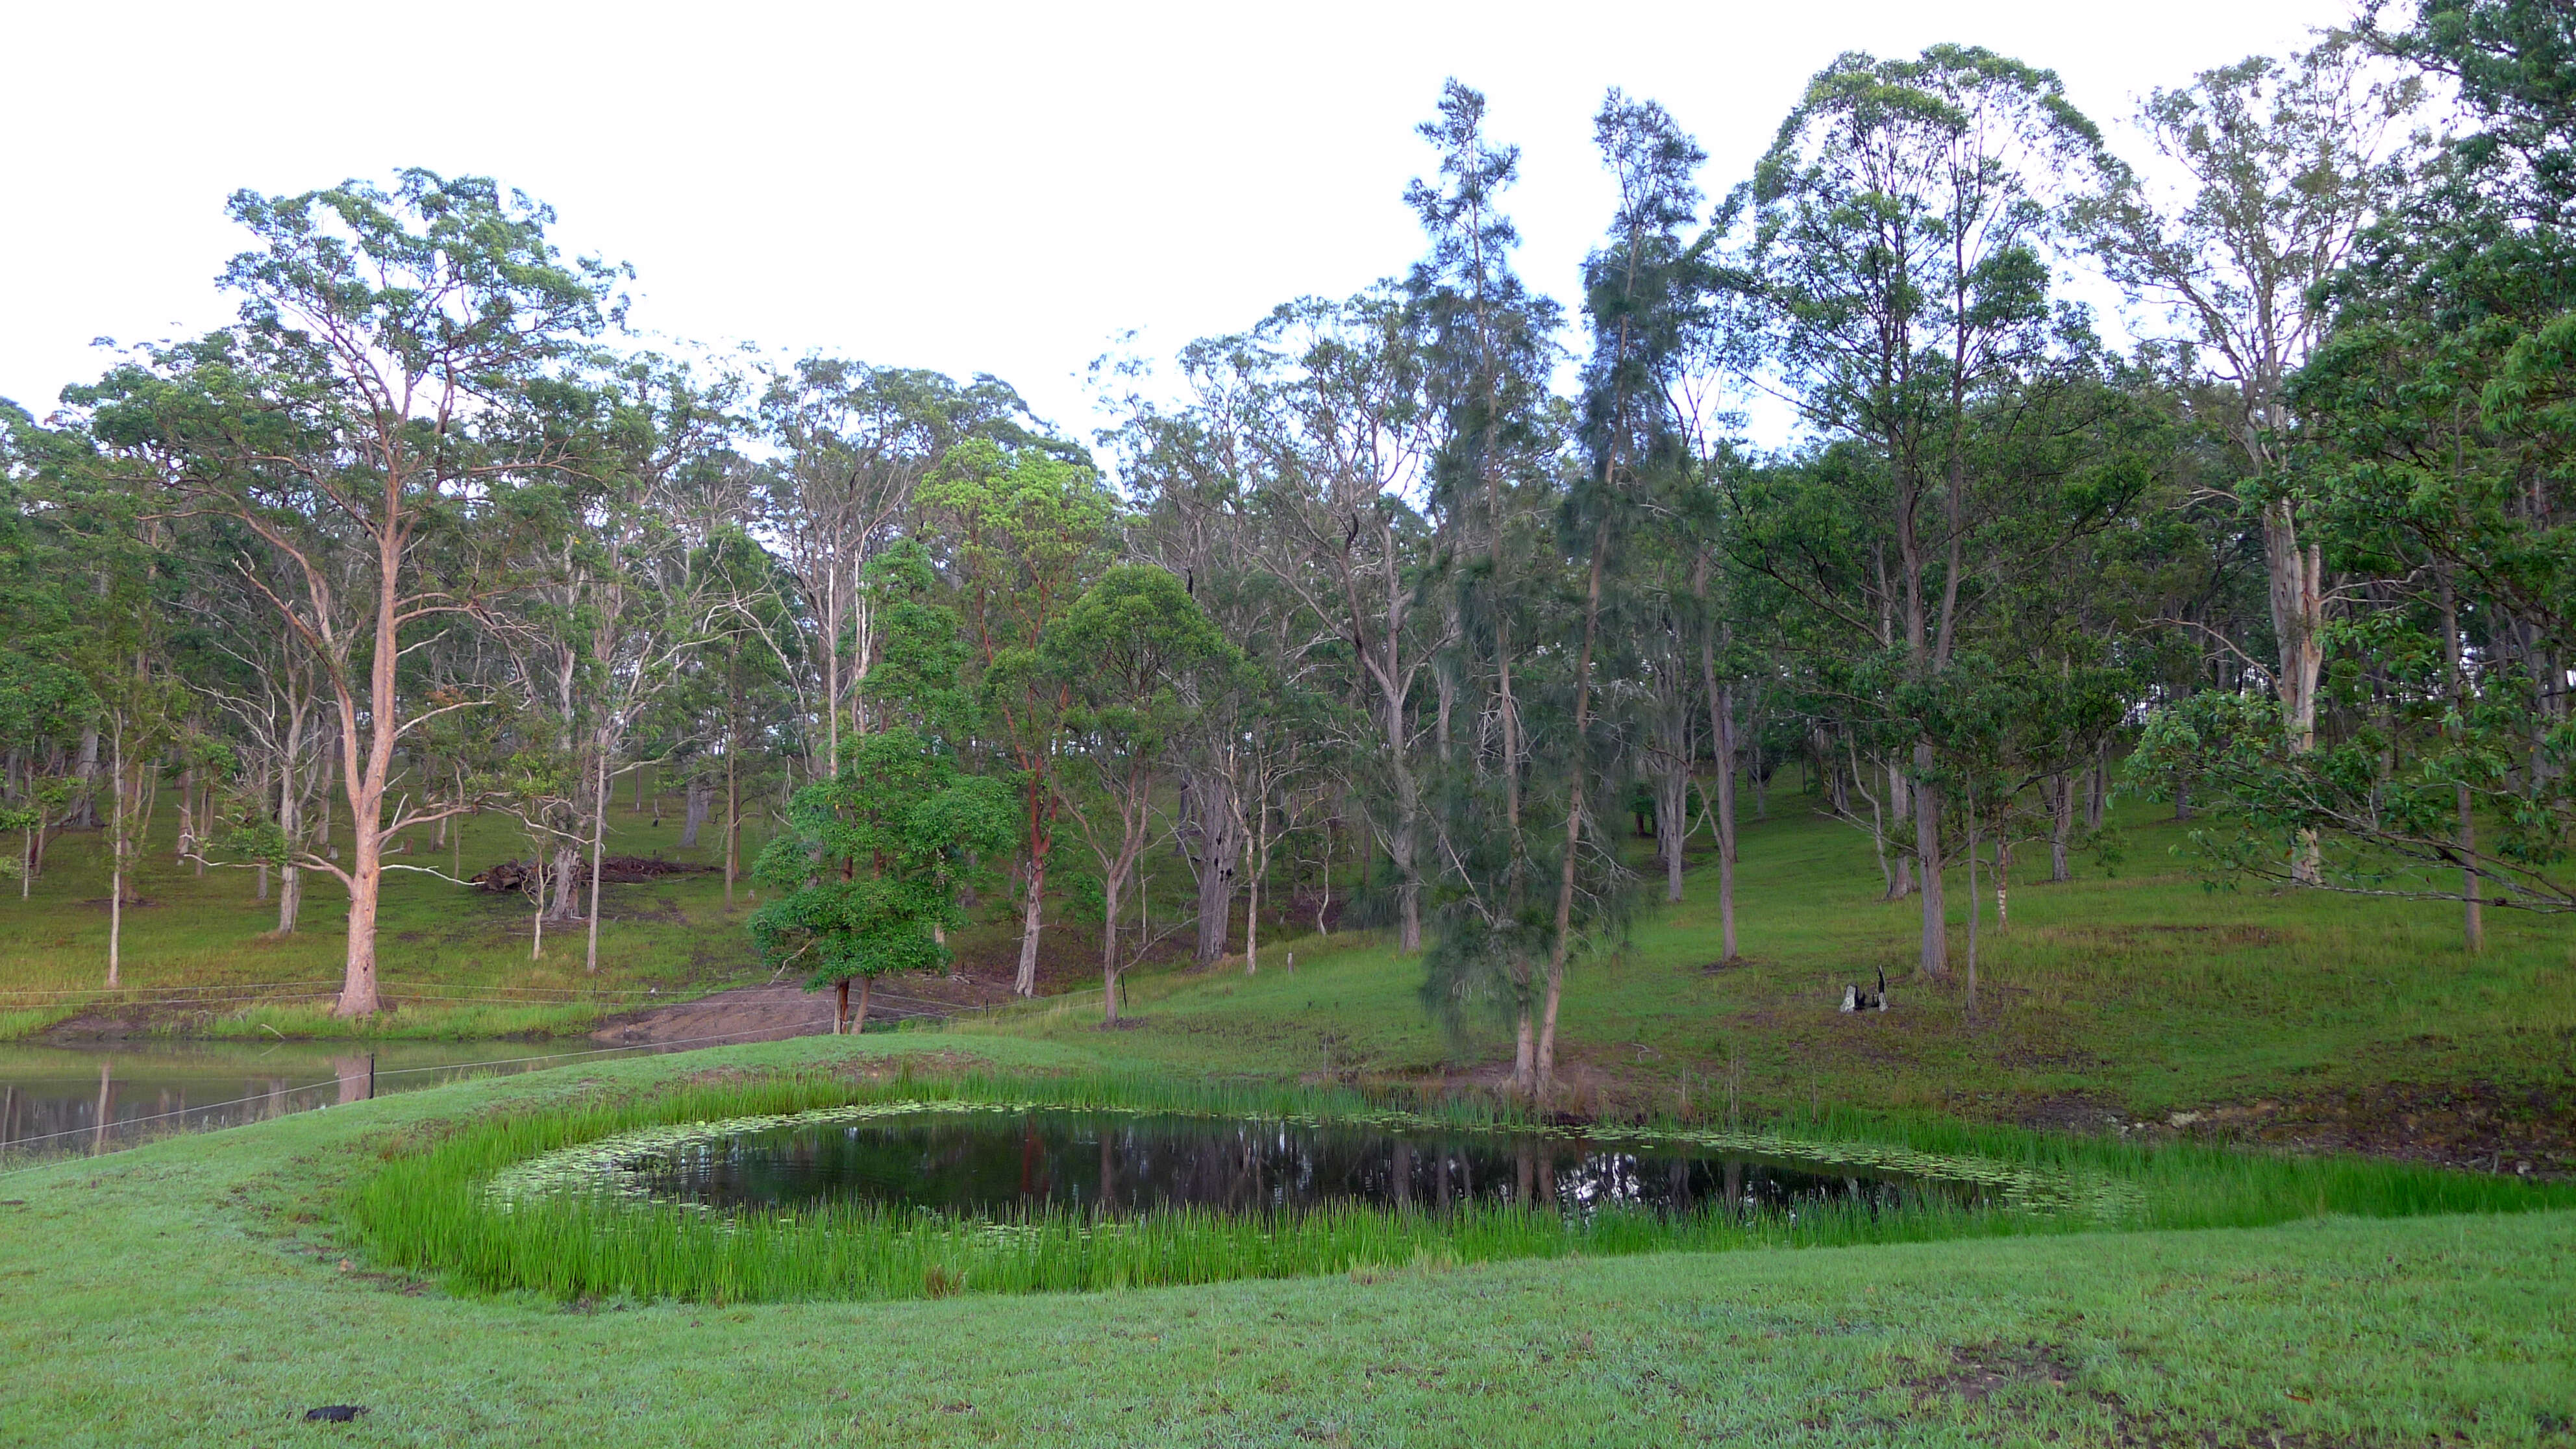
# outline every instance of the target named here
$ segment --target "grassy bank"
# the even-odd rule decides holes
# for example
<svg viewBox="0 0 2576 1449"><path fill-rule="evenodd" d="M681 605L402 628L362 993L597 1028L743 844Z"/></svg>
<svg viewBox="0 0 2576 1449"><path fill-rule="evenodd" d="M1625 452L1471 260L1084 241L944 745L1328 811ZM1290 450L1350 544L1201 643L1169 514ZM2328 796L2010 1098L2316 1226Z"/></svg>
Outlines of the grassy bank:
<svg viewBox="0 0 2576 1449"><path fill-rule="evenodd" d="M434 1445L865 1443L1548 1445L1728 1440L1836 1446L1904 1442L2565 1444L2576 1379L2576 1213L2307 1219L2269 1228L2074 1234L1805 1250L1407 1265L1331 1276L1108 1292L885 1303L611 1304L573 1313L538 1295L461 1296L369 1268L340 1234L332 1206L394 1148L487 1121L634 1100L765 1070L856 1076L891 1052L935 1052L924 1069L1119 1076L1096 1054L1054 1042L903 1035L781 1043L467 1083L0 1178L0 1346L27 1371L0 1377L0 1442L54 1445L280 1443L317 1432L296 1421L312 1404L361 1403L370 1413L334 1441ZM2033 1152L2111 1152L2122 1144L2030 1141Z"/></svg>
<svg viewBox="0 0 2576 1449"><path fill-rule="evenodd" d="M567 1299L611 1295L724 1303L1139 1287L1509 1259L1896 1243L2123 1228L2245 1227L2337 1214L2375 1217L2576 1208L2576 1184L2537 1184L2380 1162L2083 1139L1843 1114L1725 1133L1664 1122L1644 1130L1718 1151L1783 1160L1808 1156L1996 1187L1998 1205L1974 1210L1921 1190L1878 1205L1803 1206L1797 1213L1724 1211L1667 1217L1614 1211L1582 1216L1490 1206L1439 1214L1357 1207L1252 1216L1174 1212L1106 1228L1079 1214L1040 1212L995 1228L938 1215L847 1204L731 1216L604 1197L581 1187L496 1198L487 1188L496 1173L550 1153L655 1127L939 1102L1278 1119L1430 1130L1508 1126L1481 1098L1392 1105L1347 1092L1094 1076L913 1078L859 1084L825 1075L717 1085L483 1121L368 1175L344 1207L348 1236L379 1263L437 1277L456 1290L533 1290Z"/></svg>

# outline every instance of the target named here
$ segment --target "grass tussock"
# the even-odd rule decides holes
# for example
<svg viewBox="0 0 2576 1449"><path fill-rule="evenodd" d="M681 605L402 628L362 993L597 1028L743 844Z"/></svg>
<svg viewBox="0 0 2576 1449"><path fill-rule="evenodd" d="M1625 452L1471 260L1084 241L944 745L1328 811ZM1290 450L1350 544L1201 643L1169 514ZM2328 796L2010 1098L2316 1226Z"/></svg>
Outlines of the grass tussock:
<svg viewBox="0 0 2576 1449"><path fill-rule="evenodd" d="M566 1107L483 1121L415 1151L398 1147L344 1202L344 1226L369 1259L471 1291L729 1303L1092 1290L1343 1273L1378 1275L1511 1259L1843 1245L2079 1231L2104 1225L2097 1215L1967 1207L1935 1194L1898 1192L1892 1202L1671 1216L1609 1211L1582 1218L1506 1206L1471 1205L1440 1212L1352 1207L1253 1217L1186 1210L1106 1222L1060 1211L972 1221L898 1208L844 1203L792 1214L720 1214L570 1192L496 1201L487 1186L501 1170L547 1153L650 1127L882 1102L939 1100L1346 1121L1387 1121L1390 1104L1349 1091L1101 1076L1031 1080L986 1076L921 1080L907 1075L874 1084L814 1076L698 1085L660 1096ZM2320 1215L2384 1216L2576 1206L2576 1184L2531 1184L2358 1159L2306 1159L2183 1144L2071 1138L1943 1122L1834 1112L1772 1126L1781 1137L1890 1147L2064 1176L2120 1182L2126 1228L2254 1226ZM1508 1107L1477 1098L1407 1104L1407 1122L1469 1130L1531 1125Z"/></svg>

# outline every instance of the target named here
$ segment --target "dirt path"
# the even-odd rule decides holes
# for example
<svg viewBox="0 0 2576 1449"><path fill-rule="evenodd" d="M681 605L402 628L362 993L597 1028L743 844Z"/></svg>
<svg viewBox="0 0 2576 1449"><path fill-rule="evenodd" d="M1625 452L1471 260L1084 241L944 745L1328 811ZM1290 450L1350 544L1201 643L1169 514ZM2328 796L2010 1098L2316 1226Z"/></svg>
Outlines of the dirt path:
<svg viewBox="0 0 2576 1449"><path fill-rule="evenodd" d="M807 991L796 982L737 987L688 1001L630 1011L605 1018L590 1036L598 1042L618 1044L667 1044L689 1041L722 1044L709 1038L743 1042L775 1040L831 1031L833 999L828 991ZM967 978L906 977L882 983L871 995L868 1020L888 1023L920 1017L942 1018L1007 997L1008 992Z"/></svg>

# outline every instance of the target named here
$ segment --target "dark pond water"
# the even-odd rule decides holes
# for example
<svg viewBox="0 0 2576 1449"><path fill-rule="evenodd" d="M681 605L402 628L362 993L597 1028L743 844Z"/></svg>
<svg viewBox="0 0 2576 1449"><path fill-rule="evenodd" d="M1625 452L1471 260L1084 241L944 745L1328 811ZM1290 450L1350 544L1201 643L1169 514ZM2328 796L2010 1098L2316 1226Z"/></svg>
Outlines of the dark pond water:
<svg viewBox="0 0 2576 1449"><path fill-rule="evenodd" d="M963 1112L776 1128L668 1152L628 1165L653 1195L722 1209L788 1207L835 1201L910 1206L969 1216L1004 1216L1045 1208L1114 1216L1188 1207L1239 1213L1345 1205L1438 1207L1466 1203L1548 1206L1577 1212L1612 1206L1665 1214L1734 1207L1779 1208L1832 1201L1893 1202L1900 1192L1978 1202L1974 1185L1777 1164L1680 1143L1593 1142L1571 1137L1490 1133L1417 1134L1363 1127L1037 1110L1024 1113Z"/></svg>
<svg viewBox="0 0 2576 1449"><path fill-rule="evenodd" d="M171 1133L223 1127L440 1084L463 1074L531 1070L623 1053L560 1056L584 1050L589 1044L482 1041L434 1043L204 1043L144 1041L65 1047L0 1045L0 1154L109 1151Z"/></svg>

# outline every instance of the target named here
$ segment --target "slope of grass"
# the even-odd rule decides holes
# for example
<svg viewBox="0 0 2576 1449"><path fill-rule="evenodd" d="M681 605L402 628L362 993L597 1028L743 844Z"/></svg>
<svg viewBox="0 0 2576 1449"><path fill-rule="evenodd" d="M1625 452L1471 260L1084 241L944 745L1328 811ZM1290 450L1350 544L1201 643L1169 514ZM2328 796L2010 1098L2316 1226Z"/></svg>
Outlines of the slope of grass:
<svg viewBox="0 0 2576 1449"><path fill-rule="evenodd" d="M0 1442L57 1445L280 1443L591 1445L887 1443L1539 1445L1689 1442L2379 1444L2565 1445L2576 1410L2576 1213L2325 1219L2266 1228L1379 1268L1322 1277L1082 1294L732 1306L446 1296L435 1286L377 1274L337 1236L329 1205L401 1142L437 1139L468 1123L775 1069L856 1073L891 1051L928 1051L945 1066L1076 1075L1102 1070L1098 1055L1044 1040L904 1034L780 1043L468 1083L0 1177L0 1349L21 1371L0 1377ZM327 1402L368 1406L350 1429L308 1429L301 1412Z"/></svg>
<svg viewBox="0 0 2576 1449"><path fill-rule="evenodd" d="M2123 809L2128 861L2116 875L2080 859L2074 883L2047 885L2044 851L2026 848L2015 872L2010 927L1997 929L1986 901L1974 1014L1961 977L1931 983L1912 974L1917 904L1882 901L1866 838L1775 788L1768 820L1746 822L1739 912L1747 964L1717 970L1712 868L1695 852L1684 902L1643 912L1625 948L1572 970L1563 1025L1570 1106L1691 1118L1845 1105L2102 1128L2220 1107L2301 1122L2363 1114L2372 1150L2407 1150L2420 1122L2426 1156L2576 1171L2564 1118L2576 1111L2576 934L2562 921L2495 912L2486 954L2465 956L2449 909L2328 895L2206 889L2171 854L2184 829L2143 804ZM585 975L577 933L551 932L544 959L530 960L525 902L404 874L388 880L382 966L400 1010L355 1027L272 985L336 986L341 946L334 889L316 886L299 936L265 937L269 914L242 873L196 873L155 852L127 924L125 1001L155 1001L159 1026L221 1037L576 1033L654 989L663 1001L759 977L743 928L751 887L729 912L712 873L608 887L601 972ZM1493 1023L1453 1041L1421 1009L1418 968L1366 934L1283 936L1271 925L1260 972L1154 970L1131 978L1129 1012L1146 1023L1107 1044L1091 1036L1097 993L1017 1014L991 1029L1094 1045L1123 1063L1203 1074L1489 1080L1508 1051ZM106 921L93 835L61 839L33 902L0 902L0 1035L31 1033L76 1012L98 1010ZM676 803L658 826L620 800L613 849L706 864L712 850L679 851ZM468 822L466 869L526 850L498 816ZM1896 1009L1852 1017L1836 1013L1843 983L1889 973ZM988 901L998 918L960 937L969 954L1007 955L1007 901ZM1965 873L1951 880L1952 953L1965 964ZM1051 952L1085 956L1091 927L1051 924Z"/></svg>
<svg viewBox="0 0 2576 1449"><path fill-rule="evenodd" d="M1966 1000L1964 874L1951 885L1953 978L1927 982L1912 970L1919 903L1882 901L1866 838L1775 793L1772 820L1747 826L1738 899L1745 965L1718 969L1713 870L1694 861L1685 901L1643 914L1624 950L1575 966L1568 981L1562 1030L1576 1105L1700 1115L1840 1104L2096 1126L2227 1104L2386 1098L2390 1089L2496 1088L2499 1113L2576 1110L2576 929L2525 914L2490 925L2490 949L2473 958L2459 947L2452 911L2324 894L2209 890L2171 855L2182 828L2139 811L2128 821L2129 860L2116 877L2083 862L2072 884L2047 885L2045 858L2017 863L2007 930L1984 901L1976 1010ZM1128 1011L1146 1020L1111 1049L1127 1060L1186 1069L1489 1079L1509 1045L1492 1023L1455 1042L1435 1027L1415 996L1420 972L1374 939L1308 940L1264 947L1262 973L1180 973L1137 981ZM1843 986L1886 971L1895 1007L1850 1017L1837 1012ZM1069 1011L1012 1028L1079 1041L1089 1018Z"/></svg>

